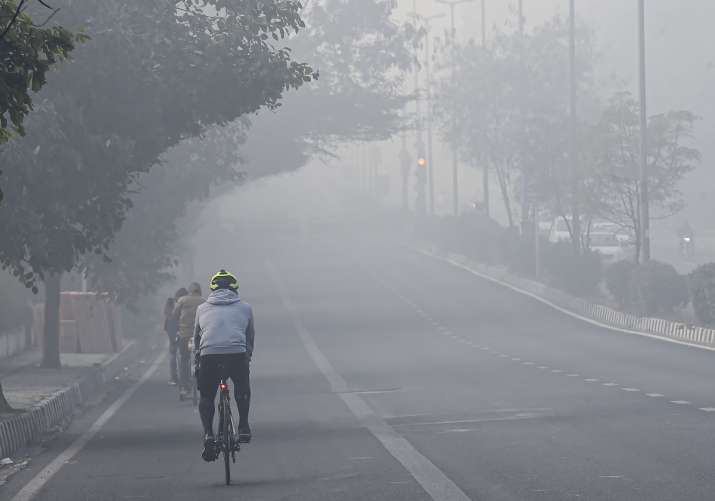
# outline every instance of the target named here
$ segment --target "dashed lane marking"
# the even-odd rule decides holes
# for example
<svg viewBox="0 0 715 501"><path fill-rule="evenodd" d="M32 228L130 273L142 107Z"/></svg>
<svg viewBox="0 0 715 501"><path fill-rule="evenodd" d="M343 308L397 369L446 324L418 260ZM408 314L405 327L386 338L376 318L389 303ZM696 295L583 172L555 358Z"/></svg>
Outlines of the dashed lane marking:
<svg viewBox="0 0 715 501"><path fill-rule="evenodd" d="M648 393L644 394L648 397L653 398L662 398L666 396L664 394L656 393Z"/></svg>
<svg viewBox="0 0 715 501"><path fill-rule="evenodd" d="M639 392L642 390L635 388L625 387L620 389L623 391L628 392Z"/></svg>
<svg viewBox="0 0 715 501"><path fill-rule="evenodd" d="M691 405L691 402L683 400L674 400L669 402L672 404L679 405Z"/></svg>
<svg viewBox="0 0 715 501"><path fill-rule="evenodd" d="M606 387L616 387L620 385L618 383L610 382L608 383L603 383L602 385Z"/></svg>
<svg viewBox="0 0 715 501"><path fill-rule="evenodd" d="M699 408L699 410L710 413L711 412L715 412L715 407L702 407L704 408Z"/></svg>
<svg viewBox="0 0 715 501"><path fill-rule="evenodd" d="M362 397L354 393L346 393L349 389L346 381L337 371L319 348L310 332L304 326L300 320L297 309L288 296L284 285L276 269L267 262L266 267L274 285L278 292L284 307L290 315L294 327L303 345L313 362L329 383L332 389L342 400L361 425L369 431L398 462L411 474L433 501L471 501L469 497L447 476L425 456L418 451L409 441L395 431L383 418L376 414Z"/></svg>

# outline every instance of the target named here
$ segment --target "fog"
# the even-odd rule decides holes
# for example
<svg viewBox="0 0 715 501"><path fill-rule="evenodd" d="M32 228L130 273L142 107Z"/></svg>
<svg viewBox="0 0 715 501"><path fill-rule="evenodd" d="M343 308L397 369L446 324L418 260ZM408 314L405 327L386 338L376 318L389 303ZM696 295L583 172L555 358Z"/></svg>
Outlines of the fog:
<svg viewBox="0 0 715 501"><path fill-rule="evenodd" d="M173 3L138 0L0 0L0 500L240 499L351 500L710 500L713 492L715 307L714 136L715 114L714 3L703 0L576 0L573 30L569 0L185 0ZM644 5L644 60L639 51L639 4ZM450 32L450 3L455 9L455 32Z"/></svg>

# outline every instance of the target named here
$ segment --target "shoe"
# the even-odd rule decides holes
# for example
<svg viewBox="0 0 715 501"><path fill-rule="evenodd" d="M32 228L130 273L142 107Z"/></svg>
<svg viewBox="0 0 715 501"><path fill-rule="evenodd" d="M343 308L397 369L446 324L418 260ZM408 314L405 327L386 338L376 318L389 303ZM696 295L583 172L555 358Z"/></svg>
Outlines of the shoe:
<svg viewBox="0 0 715 501"><path fill-rule="evenodd" d="M238 442L241 443L250 443L252 438L250 427L243 427L238 429Z"/></svg>
<svg viewBox="0 0 715 501"><path fill-rule="evenodd" d="M218 451L216 445L215 438L210 435L206 435L204 442L204 448L202 454L202 458L207 462L212 462L216 460L218 456Z"/></svg>

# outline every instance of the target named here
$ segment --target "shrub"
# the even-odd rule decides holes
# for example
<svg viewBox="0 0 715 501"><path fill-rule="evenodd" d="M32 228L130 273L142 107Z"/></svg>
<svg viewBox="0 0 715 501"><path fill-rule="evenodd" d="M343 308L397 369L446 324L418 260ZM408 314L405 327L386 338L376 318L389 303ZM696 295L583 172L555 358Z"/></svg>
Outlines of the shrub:
<svg viewBox="0 0 715 501"><path fill-rule="evenodd" d="M455 231L458 244L458 251L481 262L492 263L496 261L500 255L500 249L499 245L501 236L505 230L494 220L478 213L467 213L459 216L456 220L456 226Z"/></svg>
<svg viewBox="0 0 715 501"><path fill-rule="evenodd" d="M601 280L602 269L600 256L596 253L589 251L579 255L575 253L573 246L567 242L561 242L554 244L550 244L542 249L542 262L544 270L548 273L551 285L567 292L582 296L592 295L596 290Z"/></svg>
<svg viewBox="0 0 715 501"><path fill-rule="evenodd" d="M621 308L630 308L632 273L638 266L635 262L628 260L623 260L612 264L606 269L605 276L605 282L608 290Z"/></svg>
<svg viewBox="0 0 715 501"><path fill-rule="evenodd" d="M651 261L634 268L631 274L630 299L630 309L640 314L649 316L669 314L679 307L685 306L689 300L689 294L687 281L685 277L678 274L675 268L671 265L655 261Z"/></svg>
<svg viewBox="0 0 715 501"><path fill-rule="evenodd" d="M533 241L521 236L516 228L506 229L499 238L500 260L506 264L510 270L518 274L525 275L533 274L534 268L534 254Z"/></svg>
<svg viewBox="0 0 715 501"><path fill-rule="evenodd" d="M715 324L715 263L710 263L697 267L690 275L690 288L692 299L693 309L698 320L705 325L710 325Z"/></svg>

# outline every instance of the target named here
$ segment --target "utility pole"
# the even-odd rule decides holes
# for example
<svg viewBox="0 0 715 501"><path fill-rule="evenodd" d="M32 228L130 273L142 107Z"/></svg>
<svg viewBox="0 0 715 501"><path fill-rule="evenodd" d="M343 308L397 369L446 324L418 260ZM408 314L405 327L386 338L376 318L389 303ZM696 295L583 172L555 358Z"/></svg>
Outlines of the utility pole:
<svg viewBox="0 0 715 501"><path fill-rule="evenodd" d="M484 155L484 163L482 171L483 179L482 178L483 190L483 204L486 217L490 217L489 169L489 160L488 155ZM486 0L481 0L481 25L482 47L486 52L487 46L486 21Z"/></svg>
<svg viewBox="0 0 715 501"><path fill-rule="evenodd" d="M569 53L570 75L570 138L569 159L571 171L572 191L572 226L574 250L580 255L581 247L580 195L580 176L577 158L577 121L576 110L577 88L576 59L576 19L575 0L570 0L570 22Z"/></svg>
<svg viewBox="0 0 715 501"><path fill-rule="evenodd" d="M450 21L451 29L450 33L451 43L451 51L452 81L456 81L456 38L455 15L455 9L457 5L464 3L472 2L474 0L436 0L437 3L448 5L450 8ZM458 155L457 144L453 145L452 165L453 177L453 211L455 217L459 215L459 183L458 160Z"/></svg>
<svg viewBox="0 0 715 501"><path fill-rule="evenodd" d="M422 102L422 95L420 87L419 70L419 65L416 65L414 73L415 110L416 114L415 154L417 158L424 158L424 153L423 125ZM417 10L417 0L413 0L413 15L416 22L419 18Z"/></svg>
<svg viewBox="0 0 715 501"><path fill-rule="evenodd" d="M521 231L524 236L528 233L529 205L528 191L529 181L526 169L526 165L522 162L521 168L522 172L521 207ZM524 64L524 25L523 0L519 0L517 13L518 17L519 51L519 64L523 70ZM519 108L523 120L524 114L524 101L523 82L520 82L520 86L518 94Z"/></svg>
<svg viewBox="0 0 715 501"><path fill-rule="evenodd" d="M431 21L434 19L444 17L444 14L438 14L424 18L425 24L425 65L426 81L425 85L426 89L427 117L426 121L427 139L427 168L428 182L429 204L429 214L435 216L434 191L434 176L433 153L433 132L432 128L433 122L432 81L431 76L431 52L430 43Z"/></svg>
<svg viewBox="0 0 715 501"><path fill-rule="evenodd" d="M650 234L649 197L647 163L648 136L647 123L646 65L645 15L645 0L638 0L639 49L640 125L640 200L641 212L640 216L641 244L641 263L647 263L651 257Z"/></svg>
<svg viewBox="0 0 715 501"><path fill-rule="evenodd" d="M401 141L402 145L399 157L401 166L402 188L402 208L405 213L409 212L408 180L411 168L411 157L406 146L406 136L404 132L401 135Z"/></svg>

